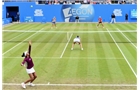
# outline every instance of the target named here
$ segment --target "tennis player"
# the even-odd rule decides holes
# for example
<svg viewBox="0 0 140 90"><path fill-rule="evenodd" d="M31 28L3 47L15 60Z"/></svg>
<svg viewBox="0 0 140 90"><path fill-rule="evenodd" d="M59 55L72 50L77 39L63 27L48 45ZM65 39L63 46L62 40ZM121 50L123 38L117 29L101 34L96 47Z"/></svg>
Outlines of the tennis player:
<svg viewBox="0 0 140 90"><path fill-rule="evenodd" d="M79 44L82 51L83 49L82 44L79 36L75 37L77 38L74 38L71 50L73 50L73 48L75 44Z"/></svg>
<svg viewBox="0 0 140 90"><path fill-rule="evenodd" d="M50 28L56 27L54 28L58 28L56 26L56 17L54 16L52 20L52 27Z"/></svg>
<svg viewBox="0 0 140 90"><path fill-rule="evenodd" d="M101 16L99 16L98 21L97 27L101 24L103 28L104 28L104 27Z"/></svg>
<svg viewBox="0 0 140 90"><path fill-rule="evenodd" d="M26 71L30 78L24 82L22 83L21 84L23 88L26 88L25 84L28 83L29 83L30 86L36 86L32 83L37 77L37 76L33 67L34 67L34 65L33 61L31 57L31 41L29 41L29 46L28 51L27 51L23 53L22 57L25 57L21 64L21 66L25 66L25 62L27 64L26 69Z"/></svg>

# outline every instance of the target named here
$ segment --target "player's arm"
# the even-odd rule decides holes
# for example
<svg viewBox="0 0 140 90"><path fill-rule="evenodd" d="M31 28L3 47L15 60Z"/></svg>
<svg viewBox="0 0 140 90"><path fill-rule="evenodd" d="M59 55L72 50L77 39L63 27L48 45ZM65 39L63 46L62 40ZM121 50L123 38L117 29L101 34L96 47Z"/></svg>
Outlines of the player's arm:
<svg viewBox="0 0 140 90"><path fill-rule="evenodd" d="M21 64L22 67L26 61L26 59L25 57Z"/></svg>
<svg viewBox="0 0 140 90"><path fill-rule="evenodd" d="M31 54L31 41L29 41L29 47L28 50L30 56Z"/></svg>

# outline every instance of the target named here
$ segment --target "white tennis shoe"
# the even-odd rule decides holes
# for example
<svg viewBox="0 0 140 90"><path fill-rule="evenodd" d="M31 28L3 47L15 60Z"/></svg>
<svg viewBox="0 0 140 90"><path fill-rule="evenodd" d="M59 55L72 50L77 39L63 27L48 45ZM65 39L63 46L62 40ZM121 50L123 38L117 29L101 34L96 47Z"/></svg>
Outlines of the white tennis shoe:
<svg viewBox="0 0 140 90"><path fill-rule="evenodd" d="M35 84L31 83L28 84L31 86L35 86Z"/></svg>
<svg viewBox="0 0 140 90"><path fill-rule="evenodd" d="M24 83L25 82L21 83L22 88L24 88L25 90L26 87Z"/></svg>

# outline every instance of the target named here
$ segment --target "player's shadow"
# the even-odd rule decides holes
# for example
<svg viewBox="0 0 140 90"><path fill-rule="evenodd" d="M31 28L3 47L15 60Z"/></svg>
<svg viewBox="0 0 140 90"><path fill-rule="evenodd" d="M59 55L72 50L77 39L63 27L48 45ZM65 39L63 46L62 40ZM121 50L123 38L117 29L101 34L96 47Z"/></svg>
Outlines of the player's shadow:
<svg viewBox="0 0 140 90"><path fill-rule="evenodd" d="M70 51L82 51L81 48L72 48L74 49Z"/></svg>

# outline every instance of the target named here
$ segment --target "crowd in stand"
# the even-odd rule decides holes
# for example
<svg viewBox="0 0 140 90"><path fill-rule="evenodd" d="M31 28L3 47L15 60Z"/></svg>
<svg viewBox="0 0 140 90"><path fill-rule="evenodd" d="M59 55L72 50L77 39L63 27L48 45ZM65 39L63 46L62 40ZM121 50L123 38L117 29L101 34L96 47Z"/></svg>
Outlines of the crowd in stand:
<svg viewBox="0 0 140 90"><path fill-rule="evenodd" d="M53 4L137 4L137 0L3 0L3 2L18 1L16 2L21 1L36 2L38 2L38 4L50 4L48 5Z"/></svg>
<svg viewBox="0 0 140 90"><path fill-rule="evenodd" d="M48 4L138 4L136 2L138 1L134 0L136 1L132 0L125 0L127 1L123 0L47 0L43 3Z"/></svg>

